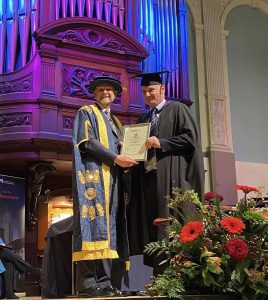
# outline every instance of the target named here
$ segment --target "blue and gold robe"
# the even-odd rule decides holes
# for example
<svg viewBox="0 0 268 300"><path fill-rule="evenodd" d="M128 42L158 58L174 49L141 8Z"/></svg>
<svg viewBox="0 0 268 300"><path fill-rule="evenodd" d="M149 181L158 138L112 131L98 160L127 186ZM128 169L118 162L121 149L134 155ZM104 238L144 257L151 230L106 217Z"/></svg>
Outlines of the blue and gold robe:
<svg viewBox="0 0 268 300"><path fill-rule="evenodd" d="M107 258L112 259L121 258L126 261L128 255L128 245L124 198L124 194L121 188L122 184L121 175L123 170L114 164L114 158L118 155L117 143L120 139L115 134L107 118L97 104L82 107L78 112L75 119L73 134L74 157L73 168L73 191L74 213L74 232L73 255L73 261L102 259ZM114 117L118 129L122 129L122 125L118 119ZM91 142L91 151L87 151L86 147L80 147ZM120 135L120 131L116 134Z"/></svg>

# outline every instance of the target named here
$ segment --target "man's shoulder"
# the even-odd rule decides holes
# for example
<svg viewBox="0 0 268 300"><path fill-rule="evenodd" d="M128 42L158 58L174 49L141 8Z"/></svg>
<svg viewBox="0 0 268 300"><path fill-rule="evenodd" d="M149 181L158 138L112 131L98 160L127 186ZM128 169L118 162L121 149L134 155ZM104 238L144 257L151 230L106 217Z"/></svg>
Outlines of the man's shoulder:
<svg viewBox="0 0 268 300"><path fill-rule="evenodd" d="M186 106L185 104L179 101L169 101L168 103L167 101L166 107L175 108L181 108Z"/></svg>
<svg viewBox="0 0 268 300"><path fill-rule="evenodd" d="M87 111L88 113L92 113L93 111L91 105L84 105L86 106L82 106L79 110L80 111Z"/></svg>
<svg viewBox="0 0 268 300"><path fill-rule="evenodd" d="M164 107L163 107L162 111L167 111L165 112L171 111L184 109L187 106L181 102L177 101L169 101L169 103L168 101Z"/></svg>

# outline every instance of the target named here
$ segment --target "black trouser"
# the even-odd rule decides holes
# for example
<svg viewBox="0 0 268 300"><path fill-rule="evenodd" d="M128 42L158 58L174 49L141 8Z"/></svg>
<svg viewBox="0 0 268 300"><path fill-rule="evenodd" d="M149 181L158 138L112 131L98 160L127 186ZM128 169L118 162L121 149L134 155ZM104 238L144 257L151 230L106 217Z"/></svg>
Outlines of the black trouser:
<svg viewBox="0 0 268 300"><path fill-rule="evenodd" d="M5 262L8 262L14 265L15 268L21 273L30 272L28 273L35 272L36 270L36 268L32 266L27 262L25 261L17 254L12 250L2 247L4 248L0 248L0 258L5 265Z"/></svg>
<svg viewBox="0 0 268 300"><path fill-rule="evenodd" d="M14 279L15 273L14 275L15 270L13 264L9 262L3 262L3 263L5 267L6 271L2 273L3 275L4 289L4 293L5 297L7 297L13 294L14 284Z"/></svg>
<svg viewBox="0 0 268 300"><path fill-rule="evenodd" d="M158 199L157 190L157 175L156 170L153 170L145 174L145 194L147 213L148 226L149 236L150 242L158 241L158 230L159 230L158 226L152 224L154 220L159 217ZM158 264L167 258L163 255L157 256L157 254L153 254L149 256L144 254L144 263L153 267L153 274L155 275L163 273L164 269L167 267L167 263L160 265Z"/></svg>
<svg viewBox="0 0 268 300"><path fill-rule="evenodd" d="M14 276L15 268L22 274L26 272L32 273L31 272L36 272L36 268L32 266L27 262L25 261L17 254L12 250L7 248L1 247L0 250L0 258L6 269L6 270L3 274L4 283L5 291L5 295L11 295L13 292Z"/></svg>
<svg viewBox="0 0 268 300"><path fill-rule="evenodd" d="M154 225L153 226L153 221L157 218L159 217L158 210L157 186L157 177L156 170L153 170L145 174L145 191L146 207L146 211L148 223L147 226L148 226L149 238L150 242L155 241L157 241L158 237L158 227Z"/></svg>
<svg viewBox="0 0 268 300"><path fill-rule="evenodd" d="M94 290L99 287L99 288L103 289L111 285L111 259L101 259L99 260L93 260L81 261L77 262L76 267L76 291L79 293L89 289Z"/></svg>

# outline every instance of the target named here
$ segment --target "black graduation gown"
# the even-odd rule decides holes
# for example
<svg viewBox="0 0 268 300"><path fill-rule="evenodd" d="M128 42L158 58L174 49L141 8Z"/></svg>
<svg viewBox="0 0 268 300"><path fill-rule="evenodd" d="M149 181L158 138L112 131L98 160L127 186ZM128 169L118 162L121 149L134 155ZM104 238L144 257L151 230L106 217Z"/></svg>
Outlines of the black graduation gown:
<svg viewBox="0 0 268 300"><path fill-rule="evenodd" d="M160 113L157 126L158 136L161 145L161 149L156 149L157 165L157 189L158 217L169 217L168 201L164 197L171 194L172 187L179 187L185 190L190 189L194 189L203 200L204 176L203 155L200 140L199 130L193 117L189 109L185 104L177 102L170 102L165 105ZM148 219L146 211L149 209L146 205L148 201L145 198L144 192L146 188L144 177L144 166L141 162L137 167L132 168L131 173L131 186L130 199L128 205L128 224L130 248L131 255L142 254L145 245L152 241L149 237ZM144 114L138 119L137 123L141 123L148 122L149 114ZM158 240L164 239L165 234L159 226L158 229Z"/></svg>
<svg viewBox="0 0 268 300"><path fill-rule="evenodd" d="M61 298L72 294L72 245L73 223L73 216L62 220L51 225L48 230L46 237L46 244L44 252L44 256L42 261L41 278L41 294L42 298Z"/></svg>

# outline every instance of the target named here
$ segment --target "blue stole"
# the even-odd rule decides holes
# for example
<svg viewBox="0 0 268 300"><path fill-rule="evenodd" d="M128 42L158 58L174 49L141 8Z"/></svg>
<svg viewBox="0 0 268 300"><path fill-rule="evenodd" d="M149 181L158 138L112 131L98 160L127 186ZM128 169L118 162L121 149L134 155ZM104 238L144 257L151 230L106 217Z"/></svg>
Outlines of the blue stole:
<svg viewBox="0 0 268 300"><path fill-rule="evenodd" d="M75 219L75 223L80 225L81 235L78 237L74 236L74 241L77 237L79 243L74 242L73 257L73 261L102 259L105 258L118 258L118 254L116 250L116 226L110 222L116 217L109 214L117 211L110 207L111 189L113 182L113 178L110 172L110 167L92 157L88 153L82 154L79 148L80 144L93 138L97 140L106 148L117 154L117 152L111 127L107 118L100 110L96 104L82 107L78 112L75 120L73 134L74 155L73 172L74 178L73 191L74 195ZM115 118L118 127L122 130L122 126L119 120ZM113 201L116 206L118 201Z"/></svg>

